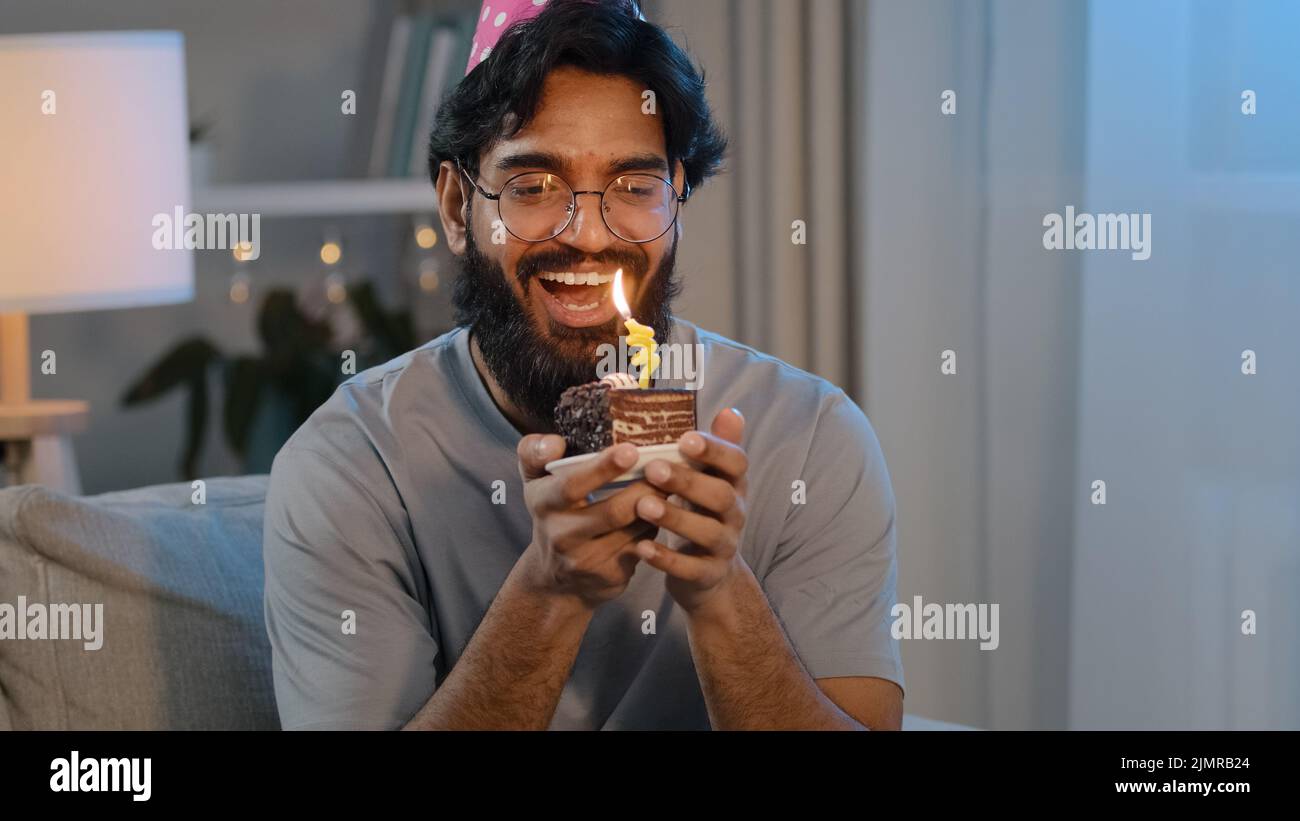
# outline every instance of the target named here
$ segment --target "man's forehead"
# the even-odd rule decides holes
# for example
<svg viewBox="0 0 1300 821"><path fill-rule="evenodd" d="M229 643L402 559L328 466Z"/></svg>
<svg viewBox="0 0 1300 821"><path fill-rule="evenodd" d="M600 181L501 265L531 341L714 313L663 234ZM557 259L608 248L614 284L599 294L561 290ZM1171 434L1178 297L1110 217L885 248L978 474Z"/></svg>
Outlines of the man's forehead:
<svg viewBox="0 0 1300 821"><path fill-rule="evenodd" d="M617 75L599 75L561 66L548 75L538 107L530 121L511 137L498 140L484 156L485 165L507 170L528 165L560 173L601 171L668 170L662 121L655 106L647 107L639 85L629 78ZM658 157L657 167L652 167L648 157Z"/></svg>
<svg viewBox="0 0 1300 821"><path fill-rule="evenodd" d="M645 91L639 83L627 75L594 73L572 66L563 65L551 69L544 80L534 121L544 123L551 117L570 116L577 111L599 112L607 116L621 114L645 116L642 97Z"/></svg>

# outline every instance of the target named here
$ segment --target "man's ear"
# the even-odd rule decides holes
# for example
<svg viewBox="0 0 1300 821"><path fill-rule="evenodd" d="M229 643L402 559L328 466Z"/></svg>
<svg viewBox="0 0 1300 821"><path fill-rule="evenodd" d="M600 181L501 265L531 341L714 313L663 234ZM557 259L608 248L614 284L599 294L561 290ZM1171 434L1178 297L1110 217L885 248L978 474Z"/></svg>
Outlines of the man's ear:
<svg viewBox="0 0 1300 821"><path fill-rule="evenodd" d="M453 161L445 160L440 163L435 189L439 212L445 238L452 253L459 256L464 254L467 246L465 213L466 204L465 191L462 185L462 177Z"/></svg>

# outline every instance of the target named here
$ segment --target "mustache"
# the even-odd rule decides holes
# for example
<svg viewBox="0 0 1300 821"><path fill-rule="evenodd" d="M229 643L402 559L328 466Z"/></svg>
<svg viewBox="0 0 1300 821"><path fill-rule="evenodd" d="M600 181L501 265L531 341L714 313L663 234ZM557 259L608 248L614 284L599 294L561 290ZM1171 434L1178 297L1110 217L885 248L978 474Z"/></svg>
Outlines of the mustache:
<svg viewBox="0 0 1300 821"><path fill-rule="evenodd" d="M596 264L611 271L616 268L622 268L625 276L640 282L648 271L649 261L645 253L628 249L609 249L595 255L586 255L571 249L546 249L522 257L516 265L516 280L525 288L541 271L566 271L583 264Z"/></svg>
<svg viewBox="0 0 1300 821"><path fill-rule="evenodd" d="M597 379L597 343L618 343L618 317L605 326L578 329L539 327L531 317L528 307L511 288L511 277L499 263L485 256L475 243L472 229L468 232L466 254L461 259L452 297L456 324L470 328L478 344L486 366L505 394L529 417L549 431L555 405L566 388ZM668 342L672 326L671 305L682 287L675 271L676 243L670 246L652 272L642 249L634 247L611 248L592 256L571 248L540 249L516 265L516 278L522 270L525 281L543 270L568 270L584 262L623 267L625 276L642 277L646 286L638 296L638 319L654 328L657 339Z"/></svg>

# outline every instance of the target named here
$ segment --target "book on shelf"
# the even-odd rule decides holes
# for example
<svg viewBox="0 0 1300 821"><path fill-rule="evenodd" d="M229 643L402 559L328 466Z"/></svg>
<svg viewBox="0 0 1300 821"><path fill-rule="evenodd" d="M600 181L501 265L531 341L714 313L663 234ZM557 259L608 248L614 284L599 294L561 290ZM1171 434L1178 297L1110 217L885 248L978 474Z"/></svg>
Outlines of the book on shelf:
<svg viewBox="0 0 1300 821"><path fill-rule="evenodd" d="M427 152L429 135L437 109L450 85L449 80L453 70L452 62L459 51L457 47L458 31L450 26L439 26L434 31L430 42L420 104L412 128L409 174L413 176L425 176L428 168Z"/></svg>
<svg viewBox="0 0 1300 821"><path fill-rule="evenodd" d="M396 2L388 2L376 11L371 35L368 41L364 69L369 73L362 93L368 95L359 100L357 130L361 137L357 142L358 156L367 158L364 171L367 176L385 176L387 171L399 94L411 28L411 17L403 11L399 13Z"/></svg>
<svg viewBox="0 0 1300 821"><path fill-rule="evenodd" d="M393 128L393 135L386 173L390 176L404 176L408 174L414 131L418 118L430 47L436 23L433 10L425 8L417 11L411 18L411 31L402 75L401 86Z"/></svg>
<svg viewBox="0 0 1300 821"><path fill-rule="evenodd" d="M467 14L448 14L440 4L428 0L387 0L376 14L368 40L365 73L359 93L357 138L352 142L359 158L357 165L364 177L421 177L426 175L428 138L438 106L461 76L461 69L467 59L475 18ZM361 104L360 94L375 102L370 105Z"/></svg>

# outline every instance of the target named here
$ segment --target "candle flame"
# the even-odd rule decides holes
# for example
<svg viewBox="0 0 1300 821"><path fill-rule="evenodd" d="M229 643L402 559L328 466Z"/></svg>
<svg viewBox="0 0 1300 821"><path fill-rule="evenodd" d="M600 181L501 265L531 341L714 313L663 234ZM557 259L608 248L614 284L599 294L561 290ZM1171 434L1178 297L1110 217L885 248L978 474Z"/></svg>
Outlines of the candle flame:
<svg viewBox="0 0 1300 821"><path fill-rule="evenodd" d="M621 316L626 320L631 316L630 308L623 291L623 284L622 269L620 268L615 271L612 288L612 296L617 309Z"/></svg>

